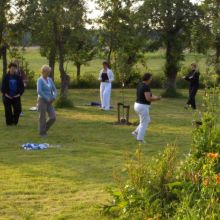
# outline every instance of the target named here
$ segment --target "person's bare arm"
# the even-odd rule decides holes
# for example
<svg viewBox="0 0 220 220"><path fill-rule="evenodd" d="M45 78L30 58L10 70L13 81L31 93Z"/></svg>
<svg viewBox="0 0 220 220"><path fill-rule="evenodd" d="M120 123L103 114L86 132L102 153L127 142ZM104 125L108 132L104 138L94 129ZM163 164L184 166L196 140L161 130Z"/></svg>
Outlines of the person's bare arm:
<svg viewBox="0 0 220 220"><path fill-rule="evenodd" d="M144 95L145 93L145 97L147 101L151 102L161 100L161 97L157 96L152 96L150 92L145 92Z"/></svg>

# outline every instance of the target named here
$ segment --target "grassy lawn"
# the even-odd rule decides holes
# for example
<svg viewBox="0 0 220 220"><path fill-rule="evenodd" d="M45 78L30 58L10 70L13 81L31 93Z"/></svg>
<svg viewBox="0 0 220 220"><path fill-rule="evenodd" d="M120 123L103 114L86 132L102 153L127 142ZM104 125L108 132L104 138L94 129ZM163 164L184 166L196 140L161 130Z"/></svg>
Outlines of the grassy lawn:
<svg viewBox="0 0 220 220"><path fill-rule="evenodd" d="M163 50L158 50L160 51L146 53L145 58L148 70L157 75L163 75L164 73L165 55L165 51ZM30 65L30 69L34 71L36 74L36 79L40 74L40 69L42 65L48 63L48 62L45 58L40 56L39 49L35 47L30 47L32 48L26 48L26 50L24 54L24 56L29 63ZM194 62L198 63L201 73L204 74L206 69L205 68L206 57L204 55L191 53L185 53L185 60L181 63L184 65L189 65L193 62ZM97 58L96 58L90 62L86 66L82 66L82 75L88 74L97 76L98 78L98 74L102 66L102 63L103 59ZM72 79L76 77L76 69L73 63L69 62L65 67L67 70ZM55 73L55 77L58 81L59 77L58 65L56 65ZM138 65L137 65L138 71L139 69L142 73L143 72L147 71L142 66ZM0 71L2 68L2 62L0 62Z"/></svg>
<svg viewBox="0 0 220 220"><path fill-rule="evenodd" d="M28 109L36 104L36 91L26 91L23 100L23 107L25 114L18 127L7 128L4 123L3 105L0 105L0 136L1 140L0 149L0 219L38 219L79 219L88 220L108 219L101 216L99 206L106 202L108 198L106 187L113 185L112 175L113 169L120 169L123 163L126 152L133 153L138 146L136 142L130 134L134 128L133 126L117 126L110 124L116 121L116 108L110 112L103 112L96 108L84 106L91 101L99 101L99 90L71 90L71 97L75 104L75 109L57 110L57 122L51 130L48 138L43 140L38 137L37 127L38 116L37 112L29 112ZM151 110L152 122L146 139L147 145L142 147L145 154L150 157L165 147L167 143L176 143L182 155L188 151L191 143L192 121L194 114L191 110L187 111L182 108L186 99L165 99L160 102L154 104ZM46 142L52 145L50 149L42 151L28 152L20 149L20 145L27 142ZM133 110L134 90L126 90L126 103L132 105L131 122L137 121L137 117ZM117 102L121 100L121 90L114 90L112 103L115 107ZM204 91L199 91L200 103ZM156 94L162 92L157 90Z"/></svg>

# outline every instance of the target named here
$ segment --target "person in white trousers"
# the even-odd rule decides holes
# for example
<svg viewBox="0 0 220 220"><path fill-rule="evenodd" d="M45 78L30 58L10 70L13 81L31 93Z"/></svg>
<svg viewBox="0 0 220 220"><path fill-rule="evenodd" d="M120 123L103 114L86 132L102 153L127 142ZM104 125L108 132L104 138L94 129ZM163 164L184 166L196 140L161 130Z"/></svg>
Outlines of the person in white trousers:
<svg viewBox="0 0 220 220"><path fill-rule="evenodd" d="M103 69L100 71L99 76L99 81L101 82L100 87L100 93L101 105L101 109L106 111L110 110L110 103L111 95L112 83L114 80L114 75L112 71L109 67L108 63L105 60L103 63Z"/></svg>
<svg viewBox="0 0 220 220"><path fill-rule="evenodd" d="M155 96L152 95L149 85L152 80L152 74L148 73L145 73L142 79L142 82L140 82L137 88L137 97L136 101L134 105L135 112L137 113L139 117L140 123L136 129L136 130L132 132L132 134L136 139L138 141L142 143L146 142L144 140L144 139L146 131L150 122L151 121L149 112L150 110L151 102L156 101L161 99L161 97Z"/></svg>

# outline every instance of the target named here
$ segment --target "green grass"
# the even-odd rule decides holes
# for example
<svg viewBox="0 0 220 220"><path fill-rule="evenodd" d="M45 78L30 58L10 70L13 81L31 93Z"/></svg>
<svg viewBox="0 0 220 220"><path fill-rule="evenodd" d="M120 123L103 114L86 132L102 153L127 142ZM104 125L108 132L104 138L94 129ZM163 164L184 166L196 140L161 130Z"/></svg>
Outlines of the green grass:
<svg viewBox="0 0 220 220"><path fill-rule="evenodd" d="M145 57L148 71L151 71L153 74L158 75L163 75L164 73L165 55L165 51L163 50L158 50L160 51L146 53ZM29 63L30 65L30 69L34 71L36 74L36 79L40 74L40 69L42 65L48 63L48 62L45 58L40 56L39 49L40 48L34 47L29 47L31 48L26 48L26 50L24 54L24 56ZM198 63L201 73L205 73L206 69L205 68L206 57L204 55L186 52L185 55L185 61L182 62L182 65L189 65L193 62L194 62ZM82 66L82 75L89 74L94 75L98 77L98 74L102 66L102 62L103 60L99 58L96 58L90 62L85 66ZM72 79L76 78L76 69L72 62L70 62L64 65L68 73ZM55 73L55 77L57 81L59 77L58 65L56 65ZM145 72L146 70L143 66L137 65L138 70L142 71L140 72ZM0 69L2 69L1 63L0 61Z"/></svg>
<svg viewBox="0 0 220 220"><path fill-rule="evenodd" d="M99 205L106 203L109 197L105 187L113 185L112 173L114 169L120 169L123 165L126 152L133 153L138 146L136 142L130 134L134 128L133 126L116 126L112 124L116 119L116 108L110 112L103 112L96 108L84 106L91 101L99 101L99 90L72 90L70 96L74 103L76 108L65 110L58 110L56 123L49 133L49 138L41 140L38 136L38 114L34 112L29 112L28 108L36 104L36 91L27 91L23 98L23 108L26 116L21 118L19 126L10 128L5 126L4 119L3 106L0 107L0 136L1 140L0 149L0 219L14 219L18 220L29 219L46 220L71 219L88 220L108 219L100 214ZM192 121L194 113L183 109L186 99L165 99L154 104L151 109L152 123L146 138L147 144L141 148L148 158L161 150L169 143L176 143L182 155L188 152L191 144ZM27 142L46 142L55 147L43 151L27 152L20 149L20 145ZM132 106L131 121L136 123L137 117L133 110L134 90L126 90L125 102ZM117 102L121 100L122 95L120 90L114 90L112 103L115 107ZM200 91L200 102L204 91ZM157 89L156 94L162 93Z"/></svg>

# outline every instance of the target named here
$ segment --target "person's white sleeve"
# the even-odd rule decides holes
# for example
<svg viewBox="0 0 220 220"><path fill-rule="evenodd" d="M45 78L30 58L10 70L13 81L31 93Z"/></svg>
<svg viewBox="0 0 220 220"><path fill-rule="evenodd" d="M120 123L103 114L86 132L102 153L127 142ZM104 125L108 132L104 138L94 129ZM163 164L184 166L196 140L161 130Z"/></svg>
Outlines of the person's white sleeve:
<svg viewBox="0 0 220 220"><path fill-rule="evenodd" d="M99 73L99 75L98 80L101 81L103 79L101 77L102 73L102 69Z"/></svg>

